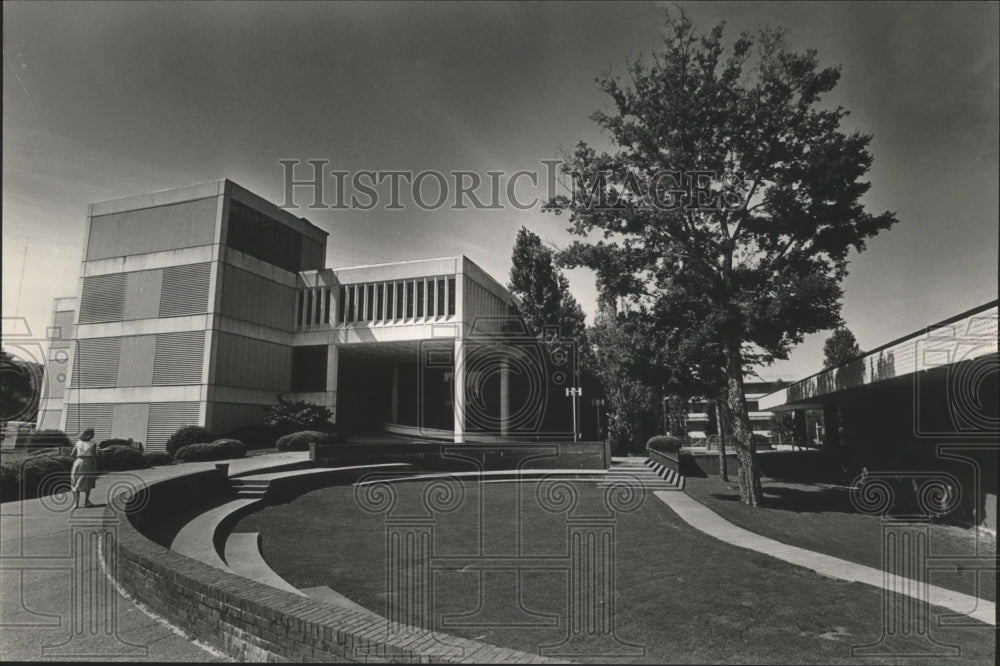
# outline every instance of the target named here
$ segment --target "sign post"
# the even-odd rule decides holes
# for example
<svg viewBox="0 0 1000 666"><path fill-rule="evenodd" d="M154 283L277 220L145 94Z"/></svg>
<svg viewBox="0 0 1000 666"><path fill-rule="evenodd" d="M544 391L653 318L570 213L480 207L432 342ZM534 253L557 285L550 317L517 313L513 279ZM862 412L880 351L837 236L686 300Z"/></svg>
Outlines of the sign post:
<svg viewBox="0 0 1000 666"><path fill-rule="evenodd" d="M578 440L577 429L577 398L582 395L582 387L569 387L565 389L567 396L572 398L573 429L573 436L574 442Z"/></svg>

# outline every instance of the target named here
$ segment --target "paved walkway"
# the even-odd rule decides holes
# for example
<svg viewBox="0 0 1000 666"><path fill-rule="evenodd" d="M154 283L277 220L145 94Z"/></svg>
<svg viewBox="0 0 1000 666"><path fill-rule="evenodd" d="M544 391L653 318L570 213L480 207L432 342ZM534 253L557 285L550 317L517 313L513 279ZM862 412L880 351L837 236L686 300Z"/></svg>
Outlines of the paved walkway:
<svg viewBox="0 0 1000 666"><path fill-rule="evenodd" d="M822 575L851 582L858 582L920 599L920 586L917 581L893 575L888 575L882 570L851 562L813 551L791 546L736 526L685 493L662 491L655 491L654 495L669 507L688 524L702 532L733 545L762 553L790 563L810 569ZM973 618L990 625L996 624L995 603L975 597L928 584L927 593L929 603Z"/></svg>
<svg viewBox="0 0 1000 666"><path fill-rule="evenodd" d="M225 661L219 653L208 650L147 613L136 604L116 593L96 554L100 534L109 527L103 519L108 490L114 483L151 483L187 473L214 468L215 462L176 465L132 472L111 473L100 476L92 498L97 508L73 510L71 494L0 504L0 661L30 660L165 661ZM243 474L306 461L309 453L289 452L230 461L229 475ZM74 598L90 602L85 605L73 602Z"/></svg>

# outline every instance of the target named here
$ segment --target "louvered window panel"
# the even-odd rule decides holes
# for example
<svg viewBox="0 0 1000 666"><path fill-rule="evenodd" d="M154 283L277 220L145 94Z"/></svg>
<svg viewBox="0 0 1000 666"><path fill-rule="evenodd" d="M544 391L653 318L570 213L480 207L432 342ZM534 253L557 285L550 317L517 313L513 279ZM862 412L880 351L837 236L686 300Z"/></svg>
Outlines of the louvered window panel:
<svg viewBox="0 0 1000 666"><path fill-rule="evenodd" d="M117 380L121 343L120 337L82 339L78 341L71 386L85 388L114 387Z"/></svg>
<svg viewBox="0 0 1000 666"><path fill-rule="evenodd" d="M210 263L201 263L164 268L159 308L159 317L168 317L207 313L209 297L210 275Z"/></svg>
<svg viewBox="0 0 1000 666"><path fill-rule="evenodd" d="M119 321L123 320L126 284L126 275L122 273L84 277L80 309L80 323L90 323L112 321Z"/></svg>
<svg viewBox="0 0 1000 666"><path fill-rule="evenodd" d="M151 403L149 407L149 414L145 446L147 451L163 451L167 441L172 434L182 427L190 425L199 425L199 402L166 402L164 403Z"/></svg>
<svg viewBox="0 0 1000 666"><path fill-rule="evenodd" d="M85 404L71 404L67 405L66 433L72 438L77 437L85 428L93 428L95 432L95 440L99 441L110 438L113 415L113 404L83 403Z"/></svg>
<svg viewBox="0 0 1000 666"><path fill-rule="evenodd" d="M154 356L153 371L153 385L188 385L201 383L205 342L205 331L191 331L157 334Z"/></svg>

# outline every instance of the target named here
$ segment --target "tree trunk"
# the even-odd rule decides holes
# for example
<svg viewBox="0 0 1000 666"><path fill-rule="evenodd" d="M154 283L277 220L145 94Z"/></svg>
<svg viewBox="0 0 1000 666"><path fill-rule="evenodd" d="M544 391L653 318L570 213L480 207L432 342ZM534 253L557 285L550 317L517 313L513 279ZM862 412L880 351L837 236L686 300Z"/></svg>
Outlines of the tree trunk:
<svg viewBox="0 0 1000 666"><path fill-rule="evenodd" d="M717 434L719 438L719 464L720 470L719 474L722 481L728 482L729 480L726 462L726 437L727 421L725 413L726 409L725 396L725 391L723 391L723 397L715 401L715 405L717 425Z"/></svg>
<svg viewBox="0 0 1000 666"><path fill-rule="evenodd" d="M753 437L744 390L741 345L738 340L729 339L726 343L727 377L727 392L728 415L732 428L737 455L740 492L741 501L751 506L758 506L762 498L762 490Z"/></svg>

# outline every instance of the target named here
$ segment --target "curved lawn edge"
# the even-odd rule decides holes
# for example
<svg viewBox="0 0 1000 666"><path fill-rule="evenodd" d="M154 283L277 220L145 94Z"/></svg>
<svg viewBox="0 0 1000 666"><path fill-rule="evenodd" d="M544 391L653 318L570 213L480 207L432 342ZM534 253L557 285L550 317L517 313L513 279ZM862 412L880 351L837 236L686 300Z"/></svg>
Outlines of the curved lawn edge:
<svg viewBox="0 0 1000 666"><path fill-rule="evenodd" d="M752 509L740 503L734 481L727 483L715 478L688 478L685 493L737 526L789 545L839 558L859 565L878 568L882 566L882 533L884 521L878 516L857 513L851 506L846 488L829 484L768 480L764 481L764 504ZM938 563L950 557L957 563L953 570L935 568L930 573L929 584L996 603L995 536L965 527L930 522L923 523L930 532L933 550ZM977 559L986 568L974 573L973 569L960 570ZM981 582L977 583L973 576L978 576Z"/></svg>
<svg viewBox="0 0 1000 666"><path fill-rule="evenodd" d="M894 574L888 575L882 570L784 543L738 526L722 517L698 499L683 493L653 491L655 496L692 527L709 536L732 545L761 553L813 571L826 577L865 584L889 592L902 594L952 612L972 618L987 625L996 626L995 604L985 599L910 579Z"/></svg>
<svg viewBox="0 0 1000 666"><path fill-rule="evenodd" d="M290 660L299 661L349 660L354 661L434 661L454 663L496 661L564 662L397 623L292 594L194 560L152 542L135 525L165 509L163 503L173 497L207 496L228 490L228 478L224 470L196 471L149 483L128 498L126 487L109 499L104 516L109 525L102 556L110 578L126 593L181 630L195 636L230 657L242 661Z"/></svg>

